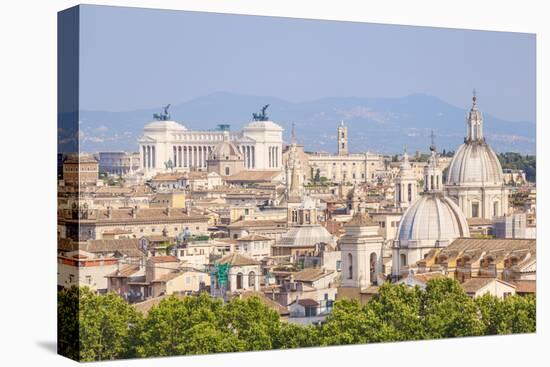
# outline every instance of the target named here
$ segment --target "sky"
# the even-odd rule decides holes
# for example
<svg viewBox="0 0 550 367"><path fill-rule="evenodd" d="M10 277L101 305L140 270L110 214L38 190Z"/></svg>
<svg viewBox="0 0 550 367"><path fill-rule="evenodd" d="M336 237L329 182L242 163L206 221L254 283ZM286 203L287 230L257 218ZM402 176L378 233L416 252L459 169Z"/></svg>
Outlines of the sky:
<svg viewBox="0 0 550 367"><path fill-rule="evenodd" d="M84 5L80 9L80 108L86 110L125 111L179 103L220 91L260 96L269 96L297 102L329 97L400 97L415 93L432 95L462 108L468 107L474 87L483 103L483 111L505 120L535 122L535 34L480 31L269 17Z"/></svg>

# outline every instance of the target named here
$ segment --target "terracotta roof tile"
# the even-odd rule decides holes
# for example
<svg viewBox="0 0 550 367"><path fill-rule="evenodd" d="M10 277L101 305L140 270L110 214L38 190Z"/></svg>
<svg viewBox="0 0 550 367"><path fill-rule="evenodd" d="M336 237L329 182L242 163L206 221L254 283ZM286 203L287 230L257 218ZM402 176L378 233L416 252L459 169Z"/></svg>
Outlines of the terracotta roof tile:
<svg viewBox="0 0 550 367"><path fill-rule="evenodd" d="M260 265L260 262L257 261L251 258L250 258L238 253L232 253L221 258L218 262L218 263L223 264L228 263L232 266L241 266L256 265Z"/></svg>
<svg viewBox="0 0 550 367"><path fill-rule="evenodd" d="M248 170L244 170L224 179L227 181L239 181L243 182L264 181L270 181L274 179L281 171L272 171Z"/></svg>
<svg viewBox="0 0 550 367"><path fill-rule="evenodd" d="M536 281L534 280L515 280L517 281L512 281L510 282L516 286L516 292L519 293L531 293L535 294L536 292Z"/></svg>
<svg viewBox="0 0 550 367"><path fill-rule="evenodd" d="M154 256L149 258L149 260L154 263L162 263L175 262L179 262L179 260L177 257L173 256Z"/></svg>

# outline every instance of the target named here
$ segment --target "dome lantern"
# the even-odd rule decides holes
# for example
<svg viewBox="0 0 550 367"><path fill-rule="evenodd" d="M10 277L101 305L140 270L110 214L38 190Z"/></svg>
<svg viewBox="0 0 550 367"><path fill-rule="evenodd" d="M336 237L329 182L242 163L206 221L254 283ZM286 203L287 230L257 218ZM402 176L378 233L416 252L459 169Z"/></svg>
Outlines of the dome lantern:
<svg viewBox="0 0 550 367"><path fill-rule="evenodd" d="M468 129L466 141L485 141L483 134L483 118L481 112L477 106L477 98L475 89L474 88L472 100L473 101L472 106L468 115L467 122Z"/></svg>

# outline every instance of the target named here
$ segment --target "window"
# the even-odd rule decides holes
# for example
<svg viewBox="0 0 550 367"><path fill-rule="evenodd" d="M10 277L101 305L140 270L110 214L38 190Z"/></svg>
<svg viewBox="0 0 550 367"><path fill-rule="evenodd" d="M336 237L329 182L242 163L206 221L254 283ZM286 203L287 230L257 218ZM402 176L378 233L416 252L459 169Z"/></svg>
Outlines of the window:
<svg viewBox="0 0 550 367"><path fill-rule="evenodd" d="M255 287L255 273L252 271L251 271L248 276L248 283L249 287Z"/></svg>
<svg viewBox="0 0 550 367"><path fill-rule="evenodd" d="M353 279L353 266L352 261L353 263L353 258L351 253L348 253L348 279Z"/></svg>
<svg viewBox="0 0 550 367"><path fill-rule="evenodd" d="M406 254L401 254L400 257L400 262L401 266L406 266L407 264L407 258Z"/></svg>
<svg viewBox="0 0 550 367"><path fill-rule="evenodd" d="M86 284L90 284L91 286L92 282L92 277L89 275L88 275L84 278L86 278Z"/></svg>
<svg viewBox="0 0 550 367"><path fill-rule="evenodd" d="M230 175L230 168L229 167L225 167L225 175Z"/></svg>
<svg viewBox="0 0 550 367"><path fill-rule="evenodd" d="M236 288L238 289L242 289L243 287L243 275L242 273L238 273L236 277Z"/></svg>
<svg viewBox="0 0 550 367"><path fill-rule="evenodd" d="M493 216L498 216L499 214L499 204L496 200L493 205Z"/></svg>
<svg viewBox="0 0 550 367"><path fill-rule="evenodd" d="M475 218L479 217L479 203L477 202L473 203L472 204L472 217Z"/></svg>

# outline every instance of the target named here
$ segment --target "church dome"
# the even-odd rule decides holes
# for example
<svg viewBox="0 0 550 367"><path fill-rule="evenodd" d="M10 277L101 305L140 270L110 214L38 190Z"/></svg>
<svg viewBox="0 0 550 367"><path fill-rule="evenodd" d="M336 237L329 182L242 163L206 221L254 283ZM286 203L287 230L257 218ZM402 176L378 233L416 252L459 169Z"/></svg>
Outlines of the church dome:
<svg viewBox="0 0 550 367"><path fill-rule="evenodd" d="M440 193L425 193L406 210L402 218L398 231L399 247L436 247L440 245L444 247L458 237L469 237L469 229L464 215L458 206L449 198Z"/></svg>
<svg viewBox="0 0 550 367"><path fill-rule="evenodd" d="M242 156L236 145L229 140L229 133L224 131L224 137L223 141L218 144L212 151L210 155L210 159L215 160L238 160L242 159Z"/></svg>
<svg viewBox="0 0 550 367"><path fill-rule="evenodd" d="M450 164L447 179L447 185L468 185L485 186L492 185L499 186L503 184L503 177L502 168L497 156L487 143L479 141L470 141L461 145L455 154Z"/></svg>
<svg viewBox="0 0 550 367"><path fill-rule="evenodd" d="M321 243L330 245L334 247L335 243L333 236L322 226L318 224L314 224L310 225L302 225L290 228L290 230L280 238L278 245L282 246L297 247L304 247L313 246Z"/></svg>
<svg viewBox="0 0 550 367"><path fill-rule="evenodd" d="M447 178L447 185L472 186L499 186L503 185L503 174L501 165L495 153L486 142L483 133L483 116L476 103L476 96L474 92L473 100L473 104L467 118L467 135L462 145L458 149L450 163Z"/></svg>

